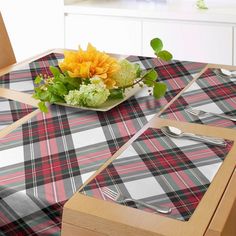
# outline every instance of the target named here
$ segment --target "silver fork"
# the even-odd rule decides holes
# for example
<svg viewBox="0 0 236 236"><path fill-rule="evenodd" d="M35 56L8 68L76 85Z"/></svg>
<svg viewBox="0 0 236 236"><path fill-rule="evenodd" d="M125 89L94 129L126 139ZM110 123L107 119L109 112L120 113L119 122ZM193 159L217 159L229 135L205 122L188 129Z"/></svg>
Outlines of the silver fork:
<svg viewBox="0 0 236 236"><path fill-rule="evenodd" d="M122 203L126 202L131 201L138 204L154 210L160 213L167 214L171 212L171 208L167 207L161 206L156 207L141 201L134 199L130 197L128 197L120 193L114 191L109 188L103 186L102 191L105 196L118 203Z"/></svg>
<svg viewBox="0 0 236 236"><path fill-rule="evenodd" d="M191 114L200 118L202 117L202 118L210 116L210 115L219 117L233 121L236 121L236 117L231 116L223 114L219 114L210 112L206 112L201 110L193 109L193 108L189 106L185 108L185 111L189 113L190 114Z"/></svg>

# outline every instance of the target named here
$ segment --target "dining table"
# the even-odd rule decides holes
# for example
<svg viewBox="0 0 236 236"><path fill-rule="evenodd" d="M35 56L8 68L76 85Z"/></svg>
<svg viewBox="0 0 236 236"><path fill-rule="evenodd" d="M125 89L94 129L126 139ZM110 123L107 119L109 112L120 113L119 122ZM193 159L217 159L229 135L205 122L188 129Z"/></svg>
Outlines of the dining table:
<svg viewBox="0 0 236 236"><path fill-rule="evenodd" d="M236 77L218 73L222 69L236 72L236 67L198 62L174 60L166 62L157 58L133 55L112 55L118 58L124 58L133 63L138 63L143 71L154 69L158 75L158 80L167 85L167 90L163 98L157 99L149 95L149 88L144 86L133 96L108 111L100 111L71 107L55 104L48 104L48 113L41 112L38 106L38 101L32 97L35 87L34 79L39 75L51 76L50 66L57 66L64 57L64 49L52 49L21 62L0 70L0 235L71 235L102 236L135 235L139 236L201 235L212 236L217 235L214 222L219 220L219 211L223 211L226 218L236 211L236 195L232 189L235 183L236 151L236 122L213 114L218 114L236 117ZM163 126L173 126L184 132L224 140L224 146L194 140L166 136L162 131ZM161 213L130 201L119 203L107 197L104 192L105 188L152 205L171 209L170 213ZM222 230L236 233L235 224L229 225L223 220ZM209 112L204 116L192 115L188 108ZM225 200L230 192L230 200Z"/></svg>

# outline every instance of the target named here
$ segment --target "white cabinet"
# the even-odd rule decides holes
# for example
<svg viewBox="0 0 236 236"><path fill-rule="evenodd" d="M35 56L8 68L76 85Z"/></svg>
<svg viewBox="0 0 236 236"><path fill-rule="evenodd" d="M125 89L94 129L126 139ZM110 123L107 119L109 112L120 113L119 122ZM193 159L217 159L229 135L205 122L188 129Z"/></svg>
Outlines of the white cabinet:
<svg viewBox="0 0 236 236"><path fill-rule="evenodd" d="M115 53L154 56L149 43L152 38L159 37L163 40L166 49L172 51L174 59L233 65L233 59L236 65L236 44L234 43L236 36L233 39L233 28L236 27L236 5L235 0L228 0L222 1L218 0L206 1L209 7L209 10L200 10L195 7L196 0L161 1L153 0L82 0L65 0L65 47L76 48L78 44L87 44L87 42L93 43L98 49Z"/></svg>
<svg viewBox="0 0 236 236"><path fill-rule="evenodd" d="M143 44L142 55L153 56L153 52L152 51L149 43L151 39L155 37L159 37L163 40L164 48L170 51L173 55L175 59L184 60L194 61L215 63L222 64L232 64L233 47L232 43L233 33L233 27L225 25L218 25L210 23L190 23L182 22L178 23L171 21L159 21L145 20L143 23Z"/></svg>
<svg viewBox="0 0 236 236"><path fill-rule="evenodd" d="M236 67L236 27L234 27L234 38L233 36L234 40L234 44L233 49L234 47L234 52L233 55L234 53L233 63Z"/></svg>
<svg viewBox="0 0 236 236"><path fill-rule="evenodd" d="M127 54L134 54L141 55L141 21L138 19L132 19L128 18L91 15L71 14L65 14L65 48L72 49L77 49L80 44L84 50L89 42L95 46L98 50L105 51L110 53Z"/></svg>
<svg viewBox="0 0 236 236"><path fill-rule="evenodd" d="M17 62L27 58L43 52L49 49L56 48L60 48L64 47L64 0L6 0L0 0L0 9L2 13L12 44L16 56Z"/></svg>

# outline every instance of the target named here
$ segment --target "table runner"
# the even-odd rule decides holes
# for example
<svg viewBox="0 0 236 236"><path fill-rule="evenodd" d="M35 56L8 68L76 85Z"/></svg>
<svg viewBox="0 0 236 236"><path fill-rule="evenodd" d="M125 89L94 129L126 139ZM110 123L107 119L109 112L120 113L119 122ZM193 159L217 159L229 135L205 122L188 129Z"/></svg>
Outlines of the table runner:
<svg viewBox="0 0 236 236"><path fill-rule="evenodd" d="M235 128L236 122L220 118L215 116L211 116L202 118L198 118L195 116L188 114L184 109L189 105L194 108L201 110L234 116L236 117L236 80L221 76L217 73L215 73L214 68L206 70L195 82L167 109L162 113L161 117L171 119L175 119L181 121L185 121L198 123L230 128Z"/></svg>
<svg viewBox="0 0 236 236"><path fill-rule="evenodd" d="M218 146L206 144L188 140L169 138L162 134L161 129L149 128L138 137L123 153L110 164L88 184L84 188L81 192L86 195L110 201L102 192L102 187L108 187L114 191L122 193L126 196L143 201L155 206L167 206L172 208L171 214L162 214L165 216L186 221L190 218L210 184L223 161L232 147L232 142L227 141L227 146L223 148ZM148 211L153 211L131 203L124 203L128 205Z"/></svg>
<svg viewBox="0 0 236 236"><path fill-rule="evenodd" d="M18 128L0 140L1 159L0 174L1 198L0 211L2 216L0 222L0 229L6 235L41 235L60 234L60 223L62 206L94 172L132 136L145 125L152 116L157 112L191 81L194 75L206 65L201 63L181 62L175 61L163 64L154 58L135 57L131 56L127 59L140 63L146 69L154 67L160 75L160 80L167 82L168 90L166 96L158 101L143 91L108 112L96 112L51 105L47 114L40 113ZM38 74L50 73L48 69L48 65L57 65L58 61L62 58L62 54L50 54L0 78L1 86L29 93L33 93L33 79ZM20 203L28 203L31 207L25 209ZM15 199L20 199L19 205L15 204ZM53 209L52 213L48 214L49 210ZM25 82L28 86L24 87Z"/></svg>

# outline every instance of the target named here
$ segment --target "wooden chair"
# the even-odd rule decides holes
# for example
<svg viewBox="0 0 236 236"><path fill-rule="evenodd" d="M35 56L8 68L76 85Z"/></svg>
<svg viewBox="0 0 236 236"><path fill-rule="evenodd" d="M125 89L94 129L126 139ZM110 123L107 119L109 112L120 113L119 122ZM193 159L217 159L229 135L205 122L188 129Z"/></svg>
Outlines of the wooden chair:
<svg viewBox="0 0 236 236"><path fill-rule="evenodd" d="M3 67L9 66L17 62L16 61L16 60L14 52L8 35L4 22L0 11L0 69L5 68Z"/></svg>

